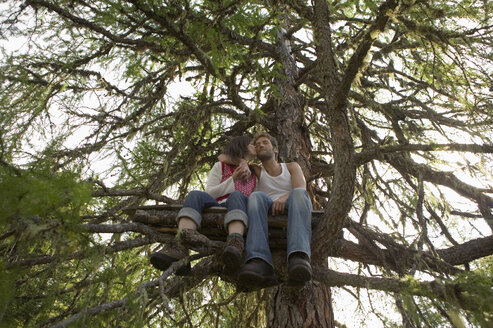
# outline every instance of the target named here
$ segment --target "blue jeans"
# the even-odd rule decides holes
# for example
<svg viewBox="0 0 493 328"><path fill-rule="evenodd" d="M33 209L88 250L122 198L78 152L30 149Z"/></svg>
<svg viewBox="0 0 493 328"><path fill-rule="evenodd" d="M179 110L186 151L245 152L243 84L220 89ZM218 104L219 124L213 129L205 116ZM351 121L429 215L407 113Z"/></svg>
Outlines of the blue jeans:
<svg viewBox="0 0 493 328"><path fill-rule="evenodd" d="M230 195L225 203L219 203L211 196L205 192L196 190L194 190L189 192L182 208L178 213L177 217L177 221L182 217L187 217L193 220L200 229L202 218L201 211L205 208L216 206L225 207L227 208L227 214L225 215L224 224L226 231L228 224L232 221L240 221L244 223L247 228L248 226L248 220L246 212L247 197L240 192L236 191Z"/></svg>
<svg viewBox="0 0 493 328"><path fill-rule="evenodd" d="M308 194L304 188L297 188L290 191L286 204L286 208L288 212L287 239L287 256L294 252L304 252L309 258L311 254L310 244L311 242L311 217L312 205ZM268 242L268 213L273 203L272 199L268 195L263 192L253 192L248 199L248 211L249 227L246 240L245 251L245 260L247 261L253 258L261 258L271 265L273 265L272 257Z"/></svg>

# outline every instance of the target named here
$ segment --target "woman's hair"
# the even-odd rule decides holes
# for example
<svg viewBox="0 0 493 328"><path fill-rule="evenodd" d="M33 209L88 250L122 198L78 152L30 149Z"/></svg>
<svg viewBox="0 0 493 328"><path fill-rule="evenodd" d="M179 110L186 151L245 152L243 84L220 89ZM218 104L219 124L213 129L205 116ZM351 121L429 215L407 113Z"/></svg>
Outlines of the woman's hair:
<svg viewBox="0 0 493 328"><path fill-rule="evenodd" d="M248 136L238 136L233 138L232 138L230 142L223 148L222 153L229 156L230 158L235 159L240 159L244 157L248 152L248 146L251 142L251 138Z"/></svg>

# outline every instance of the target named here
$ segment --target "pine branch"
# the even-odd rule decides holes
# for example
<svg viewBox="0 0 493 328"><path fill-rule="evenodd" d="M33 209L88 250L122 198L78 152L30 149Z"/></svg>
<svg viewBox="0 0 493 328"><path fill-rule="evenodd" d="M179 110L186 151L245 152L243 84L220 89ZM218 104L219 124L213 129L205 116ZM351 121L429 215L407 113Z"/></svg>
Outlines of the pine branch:
<svg viewBox="0 0 493 328"><path fill-rule="evenodd" d="M160 234L156 234L155 232L150 232L151 236L142 237L115 243L109 246L102 246L100 245L92 247L85 251L81 251L65 255L47 255L31 256L31 258L20 260L13 262L8 262L5 267L8 269L12 269L16 267L31 267L39 265L47 264L59 261L68 261L76 259L78 260L86 258L90 254L94 252L105 254L109 254L122 251L127 250L157 242L154 236L159 236L158 238L163 241L169 240L171 237ZM115 229L109 228L102 226L99 232L108 232ZM136 224L129 224L134 228L128 228L130 232L132 229L139 230L148 230L145 228L135 228ZM119 230L121 232L121 227L116 227L115 230Z"/></svg>
<svg viewBox="0 0 493 328"><path fill-rule="evenodd" d="M474 200L478 205L478 207L484 218L493 231L493 215L491 212L491 208L493 208L493 199L482 192L484 191L459 180L454 174L436 171L423 164L417 164L409 158L397 155L391 155L386 157L386 160L399 171L408 174L417 178L421 174L423 175L423 179L426 181L445 186L450 188L462 196Z"/></svg>
<svg viewBox="0 0 493 328"><path fill-rule="evenodd" d="M151 48L159 48L160 51L165 51L159 45L142 40L143 39L135 40L115 35L102 27L90 21L72 14L69 10L64 9L61 7L47 1L41 0L27 0L26 3L34 8L43 7L51 11L55 12L62 17L69 20L74 23L78 26L84 27L96 32L104 36L110 40L117 43L124 44L132 45L137 47L146 49Z"/></svg>
<svg viewBox="0 0 493 328"><path fill-rule="evenodd" d="M347 96L354 81L357 75L362 69L364 65L364 61L367 56L371 46L374 42L379 34L384 31L388 21L389 21L389 12L393 12L397 7L400 1L388 0L379 7L375 20L368 29L348 63L341 82L335 94L337 95L336 108L342 107L346 100Z"/></svg>
<svg viewBox="0 0 493 328"><path fill-rule="evenodd" d="M144 13L150 18L154 20L161 25L172 35L177 39L183 43L196 57L204 66L208 73L216 77L218 73L211 60L208 55L204 52L194 40L181 29L180 29L166 17L157 13L139 2L134 0L129 1L138 9Z"/></svg>
<svg viewBox="0 0 493 328"><path fill-rule="evenodd" d="M319 60L321 85L324 91L322 95L325 101L323 112L327 115L329 122L334 163L334 175L329 202L323 218L323 224L317 227L313 236L314 246L312 251L314 258L323 259L330 253L343 227L346 217L351 209L356 177L356 164L354 160L354 146L347 115L347 109L345 103L339 103L337 91L340 85L337 79L337 67L334 56L330 24L328 4L322 0L315 0L313 17L314 39L317 45L316 50Z"/></svg>
<svg viewBox="0 0 493 328"><path fill-rule="evenodd" d="M123 307L134 297L146 290L150 292L157 290L160 297L162 292L166 299L169 297L177 297L185 289L189 289L196 285L212 272L217 272L218 268L206 259L200 262L192 270L191 278L177 278L173 279L166 284L164 283L168 277L183 265L189 261L196 260L208 255L209 254L197 254L173 263L160 277L154 280L143 283L133 292L121 299L98 305L81 311L49 327L50 328L62 328L86 316L93 316L103 312ZM164 292L161 290L165 287Z"/></svg>
<svg viewBox="0 0 493 328"><path fill-rule="evenodd" d="M150 192L146 189L138 188L136 189L126 190L106 189L96 190L92 193L94 197L121 197L134 196L143 199L148 199L153 200L167 204L174 204L178 203L178 201L163 195Z"/></svg>
<svg viewBox="0 0 493 328"><path fill-rule="evenodd" d="M393 242L389 244L389 237L381 238L386 235L365 231L364 234L368 235L369 240L378 241L386 246L385 248L369 249L368 244L357 244L353 242L345 240L339 240L336 245L336 250L330 255L333 256L366 264L375 265L388 268L399 273L403 273L410 269L417 254L416 250L404 245L397 244ZM422 254L422 263L418 265L418 269L422 271L432 270L439 273L446 272L453 274L463 271L452 266L465 265L472 261L493 255L493 236L489 236L482 238L474 239L446 249L439 249L432 252L427 251ZM433 254L438 254L438 258ZM378 247L374 245L371 247Z"/></svg>
<svg viewBox="0 0 493 328"><path fill-rule="evenodd" d="M409 279L367 277L348 273L342 273L321 267L313 267L314 278L328 286L340 287L347 286L352 286L358 288L363 288L372 289L401 294L406 294L425 297L433 300L437 298L445 302L454 304L468 310L477 311L476 305L470 301L475 297L482 297L479 295L470 295L468 289L468 282L464 283L459 282L421 281ZM493 311L493 304L478 302L483 308L480 310L489 312ZM486 290L486 295L492 292Z"/></svg>

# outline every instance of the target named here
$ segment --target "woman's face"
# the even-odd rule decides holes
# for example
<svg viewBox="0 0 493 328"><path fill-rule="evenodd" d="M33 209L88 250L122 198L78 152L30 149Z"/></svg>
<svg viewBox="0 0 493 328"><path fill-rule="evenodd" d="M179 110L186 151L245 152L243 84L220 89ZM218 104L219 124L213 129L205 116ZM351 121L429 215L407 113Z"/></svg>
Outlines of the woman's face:
<svg viewBox="0 0 493 328"><path fill-rule="evenodd" d="M248 153L247 151L246 157L251 158L249 159L254 158L256 157L256 150L255 145L251 144L250 143L247 147L248 149Z"/></svg>

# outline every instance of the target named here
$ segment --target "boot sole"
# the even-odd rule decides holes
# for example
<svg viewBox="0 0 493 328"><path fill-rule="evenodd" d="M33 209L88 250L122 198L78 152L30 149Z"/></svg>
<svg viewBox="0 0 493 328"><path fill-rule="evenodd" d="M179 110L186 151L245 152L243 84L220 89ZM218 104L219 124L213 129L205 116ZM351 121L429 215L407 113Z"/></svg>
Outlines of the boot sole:
<svg viewBox="0 0 493 328"><path fill-rule="evenodd" d="M235 247L229 246L224 249L223 254L223 260L225 267L225 273L229 274L233 274L238 272L242 261L242 257L240 253Z"/></svg>
<svg viewBox="0 0 493 328"><path fill-rule="evenodd" d="M248 271L244 271L239 273L239 281L241 285L248 289L263 288L276 285L277 283L275 276L267 275L269 276L260 275L256 272Z"/></svg>
<svg viewBox="0 0 493 328"><path fill-rule="evenodd" d="M288 276L288 284L293 285L303 285L307 282L311 280L312 276L312 272L310 268L304 265L297 265L292 267L289 271Z"/></svg>
<svg viewBox="0 0 493 328"><path fill-rule="evenodd" d="M150 262L153 266L155 268L161 271L165 271L170 267L172 263L173 263L179 260L166 255L161 253L154 253L150 255ZM179 276L186 276L190 274L191 272L191 267L189 262L187 265L184 265L177 269L176 273L175 274Z"/></svg>

